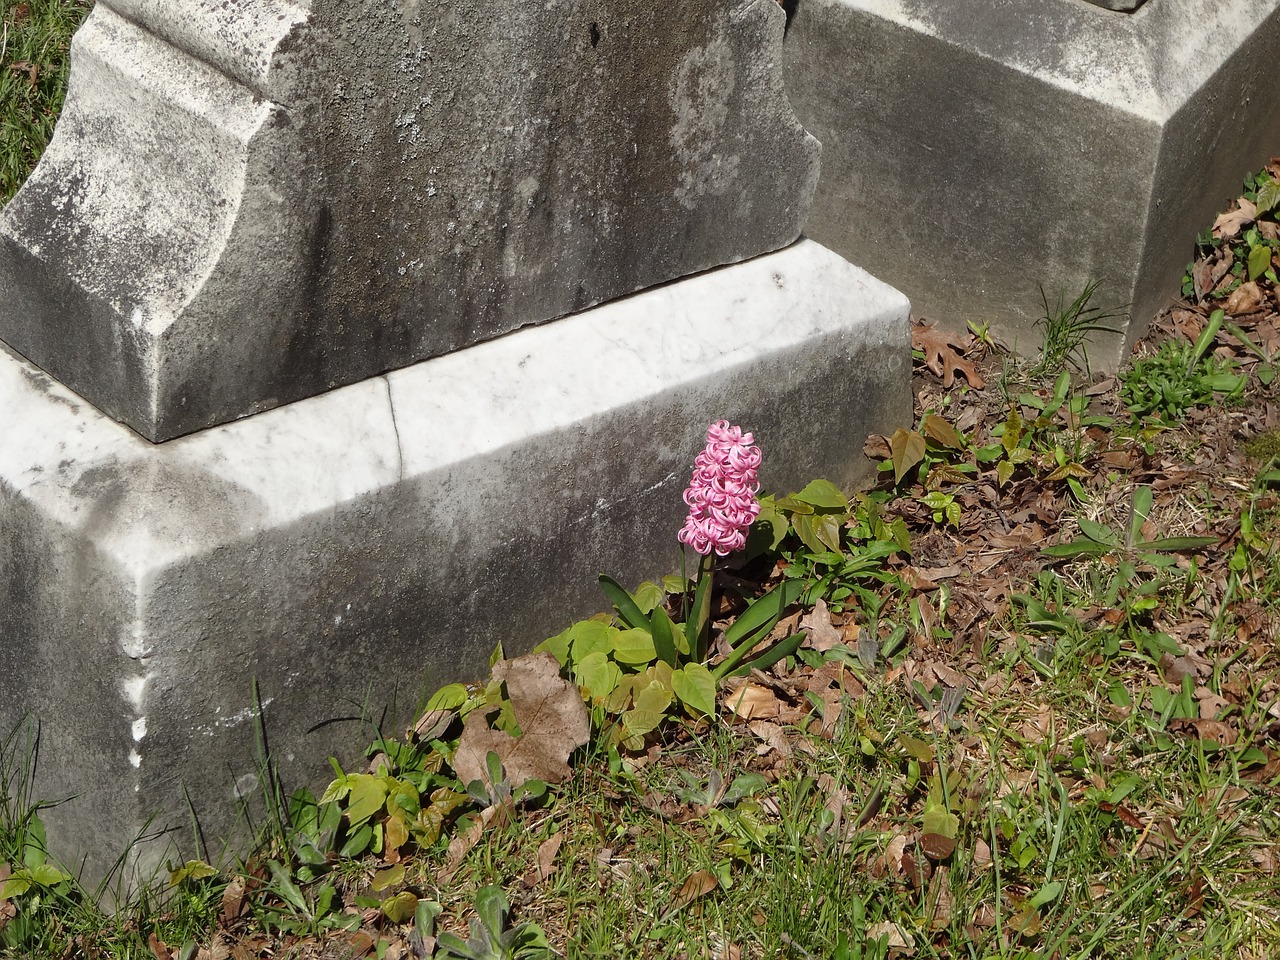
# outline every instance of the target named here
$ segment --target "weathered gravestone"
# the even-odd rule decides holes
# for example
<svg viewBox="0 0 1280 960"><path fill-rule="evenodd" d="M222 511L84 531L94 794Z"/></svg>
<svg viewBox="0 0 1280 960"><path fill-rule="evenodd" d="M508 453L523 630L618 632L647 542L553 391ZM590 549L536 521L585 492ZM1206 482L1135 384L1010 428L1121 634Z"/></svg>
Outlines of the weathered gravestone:
<svg viewBox="0 0 1280 960"><path fill-rule="evenodd" d="M801 0L787 34L787 90L804 125L823 143L823 173L807 234L907 292L917 314L962 329L968 321L984 324L1026 353L1038 350L1042 287L1052 309L1060 295L1068 305L1093 279L1101 281L1095 306L1127 306L1132 318L1118 336L1098 334L1087 354L1095 367L1114 368L1162 305L1176 293L1196 235L1280 143L1280 0L1147 0L1129 14L1074 0ZM1102 3L1117 10L1135 4Z"/></svg>
<svg viewBox="0 0 1280 960"><path fill-rule="evenodd" d="M821 474L849 486L870 472L860 444L910 419L908 305L901 295L809 240L717 271L704 268L766 252L795 239L812 196L817 150L789 114L778 77L784 14L771 0L661 8L628 2L470 5L141 3L101 2L76 41L68 107L45 161L0 218L0 323L4 337L49 372L0 350L0 733L26 716L41 729L37 794L69 801L46 811L55 852L99 875L143 828L180 830L132 849L138 870L196 850L188 825L194 810L213 858L234 829L238 801L256 796L255 745L260 724L283 782L323 786L330 752L350 763L379 720L393 733L434 684L479 674L497 642L513 654L604 605L594 579L605 570L630 583L677 569L682 488L708 422L726 416L754 430L765 452L764 483L785 490ZM496 334L697 270L697 275L502 337ZM308 394L311 398L157 444L161 438Z"/></svg>
<svg viewBox="0 0 1280 960"><path fill-rule="evenodd" d="M634 0L513 3L506 0L443 2L104 0L76 36L69 96L57 135L39 169L0 219L0 338L104 411L158 441L293 401L685 275L783 246L798 236L818 172L818 145L797 124L784 97L772 44L778 21L764 0L701 0L669 6Z"/></svg>

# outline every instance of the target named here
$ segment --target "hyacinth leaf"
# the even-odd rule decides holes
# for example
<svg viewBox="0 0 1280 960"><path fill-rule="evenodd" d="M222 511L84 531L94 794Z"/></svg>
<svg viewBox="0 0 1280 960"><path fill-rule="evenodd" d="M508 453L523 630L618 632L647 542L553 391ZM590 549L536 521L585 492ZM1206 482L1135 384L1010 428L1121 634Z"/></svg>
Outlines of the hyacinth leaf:
<svg viewBox="0 0 1280 960"><path fill-rule="evenodd" d="M809 483L799 492L790 495L790 499L801 501L819 509L845 511L849 510L849 502L842 492L831 482L823 479L817 479Z"/></svg>
<svg viewBox="0 0 1280 960"><path fill-rule="evenodd" d="M735 649L742 641L767 624L771 630L787 607L797 601L806 588L804 582L798 578L783 581L752 603L725 632L725 641Z"/></svg>
<svg viewBox="0 0 1280 960"><path fill-rule="evenodd" d="M651 618L653 643L658 660L673 668L677 666L679 662L675 639L675 625L663 607L659 605L653 609Z"/></svg>
<svg viewBox="0 0 1280 960"><path fill-rule="evenodd" d="M715 702L716 682L710 671L702 663L690 663L681 669L674 671L670 682L674 692L681 702L692 709L709 716L715 716Z"/></svg>
<svg viewBox="0 0 1280 960"><path fill-rule="evenodd" d="M739 667L734 671L734 675L746 675L755 670L767 670L781 660L795 653L808 634L798 632L771 647L759 657Z"/></svg>
<svg viewBox="0 0 1280 960"><path fill-rule="evenodd" d="M651 630L650 620L630 593L611 577L601 574L598 579L602 589L617 611L620 618L628 627Z"/></svg>

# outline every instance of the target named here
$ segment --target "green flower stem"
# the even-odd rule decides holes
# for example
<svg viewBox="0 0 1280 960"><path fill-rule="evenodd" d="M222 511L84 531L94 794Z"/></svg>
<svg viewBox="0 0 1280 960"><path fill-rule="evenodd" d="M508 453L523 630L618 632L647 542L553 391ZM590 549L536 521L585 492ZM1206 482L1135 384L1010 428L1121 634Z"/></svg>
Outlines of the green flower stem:
<svg viewBox="0 0 1280 960"><path fill-rule="evenodd" d="M698 570L698 576L691 621L694 625L693 643L691 645L691 658L693 662L702 663L707 659L710 635L713 584L715 557L715 553L709 553L701 557Z"/></svg>

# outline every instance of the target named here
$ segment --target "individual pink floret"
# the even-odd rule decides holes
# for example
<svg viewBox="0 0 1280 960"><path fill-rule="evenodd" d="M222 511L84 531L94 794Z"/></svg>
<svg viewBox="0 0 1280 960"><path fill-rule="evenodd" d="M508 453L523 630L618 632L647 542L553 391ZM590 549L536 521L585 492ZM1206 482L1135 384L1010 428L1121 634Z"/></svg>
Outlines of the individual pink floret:
<svg viewBox="0 0 1280 960"><path fill-rule="evenodd" d="M721 557L744 547L747 532L760 511L755 497L760 487L757 478L761 457L759 448L752 445L753 435L722 419L709 427L706 447L695 459L690 485L684 493L684 500L690 508L685 524L677 538L701 555L708 555L713 551Z"/></svg>

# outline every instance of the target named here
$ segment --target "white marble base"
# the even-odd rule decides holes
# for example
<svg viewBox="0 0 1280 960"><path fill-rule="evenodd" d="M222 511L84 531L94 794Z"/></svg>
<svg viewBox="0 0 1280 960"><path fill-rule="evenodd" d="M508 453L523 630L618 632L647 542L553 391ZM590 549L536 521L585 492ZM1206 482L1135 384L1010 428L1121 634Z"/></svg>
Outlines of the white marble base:
<svg viewBox="0 0 1280 960"><path fill-rule="evenodd" d="M725 417L756 431L765 487L783 491L820 475L850 486L870 475L860 448L867 432L887 433L911 419L907 299L815 243L804 241L775 254L728 267L237 422L159 445L146 441L13 355L0 352L0 733L30 714L42 724L38 792L46 798L78 797L47 812L54 851L99 872L155 813L157 827L187 825L189 797L210 840L231 835L237 795L255 789L251 681L258 682L270 746L286 785L325 782L327 754L347 755L372 737L368 723L332 721L362 714L398 724L436 684L477 675L498 641L515 653L606 604L594 580L603 571L632 582L677 568L682 489L708 422ZM143 845L142 863L159 863L165 844ZM189 830L171 837L189 849Z"/></svg>

